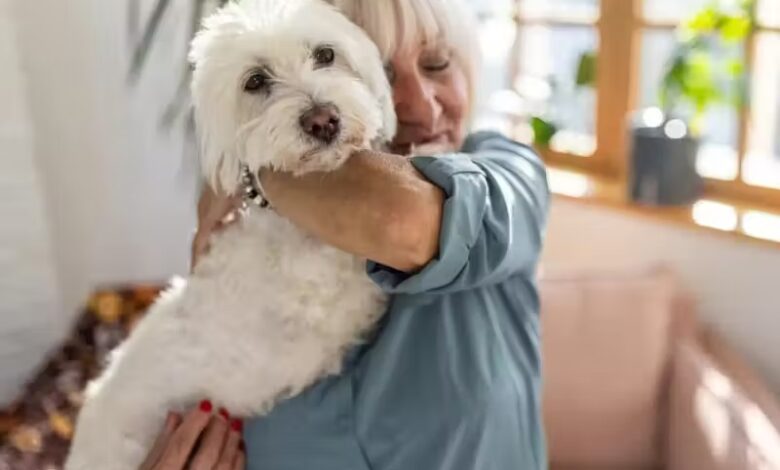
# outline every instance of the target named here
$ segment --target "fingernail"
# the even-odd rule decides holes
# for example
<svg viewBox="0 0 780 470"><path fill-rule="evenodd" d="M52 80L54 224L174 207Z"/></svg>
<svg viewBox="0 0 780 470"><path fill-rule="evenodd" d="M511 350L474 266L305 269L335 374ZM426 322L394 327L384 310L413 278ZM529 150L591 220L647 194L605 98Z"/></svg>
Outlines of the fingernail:
<svg viewBox="0 0 780 470"><path fill-rule="evenodd" d="M212 411L212 403L208 400L204 400L200 402L199 409L204 412L208 413Z"/></svg>
<svg viewBox="0 0 780 470"><path fill-rule="evenodd" d="M242 439L239 444L239 448L242 452L245 451L245 443L243 439Z"/></svg>
<svg viewBox="0 0 780 470"><path fill-rule="evenodd" d="M225 420L229 420L230 419L230 415L229 414L225 408L221 407L218 411L219 415L223 417Z"/></svg>
<svg viewBox="0 0 780 470"><path fill-rule="evenodd" d="M231 427L234 431L238 432L242 432L243 425L242 421L239 419L233 419L231 422Z"/></svg>

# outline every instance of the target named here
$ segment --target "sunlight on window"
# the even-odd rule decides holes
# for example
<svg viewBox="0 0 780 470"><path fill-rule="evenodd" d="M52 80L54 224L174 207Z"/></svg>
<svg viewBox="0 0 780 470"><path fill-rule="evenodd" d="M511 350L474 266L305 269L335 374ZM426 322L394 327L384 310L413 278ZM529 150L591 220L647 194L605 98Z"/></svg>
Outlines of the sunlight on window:
<svg viewBox="0 0 780 470"><path fill-rule="evenodd" d="M747 211L742 218L742 230L748 235L757 238L780 242L780 216L757 211Z"/></svg>
<svg viewBox="0 0 780 470"><path fill-rule="evenodd" d="M517 93L512 90L505 89L493 92L487 101L489 109L495 112L508 115L522 116L522 111L525 106L525 102Z"/></svg>
<svg viewBox="0 0 780 470"><path fill-rule="evenodd" d="M567 130L560 130L553 138L550 145L553 150L564 153L569 153L577 156L581 156L585 157L593 155L596 149L596 140L595 136L590 134Z"/></svg>
<svg viewBox="0 0 780 470"><path fill-rule="evenodd" d="M655 21L675 22L687 18L694 12L709 4L711 0L645 0L643 3L645 17Z"/></svg>
<svg viewBox="0 0 780 470"><path fill-rule="evenodd" d="M555 194L559 194L567 196L580 198L589 195L592 190L592 184L588 178L579 174L563 170L548 168L548 182L551 192Z"/></svg>
<svg viewBox="0 0 780 470"><path fill-rule="evenodd" d="M761 24L767 26L776 27L780 26L780 2L777 0L758 0L757 16Z"/></svg>
<svg viewBox="0 0 780 470"><path fill-rule="evenodd" d="M523 0L520 4L523 14L532 17L578 18L582 20L593 21L597 19L599 15L599 0Z"/></svg>
<svg viewBox="0 0 780 470"><path fill-rule="evenodd" d="M753 80L752 116L749 143L750 150L746 156L743 166L744 179L748 184L780 189L780 64L777 59L780 55L780 34L761 34L757 36L756 49L756 62Z"/></svg>
<svg viewBox="0 0 780 470"><path fill-rule="evenodd" d="M515 27L514 23L510 17L495 17L484 20L480 26L480 38L481 60L486 64L490 64L495 65L504 63L512 46L515 33Z"/></svg>
<svg viewBox="0 0 780 470"><path fill-rule="evenodd" d="M737 211L733 206L713 201L703 200L694 204L692 211L692 216L696 224L707 227L725 231L733 231L737 229L738 225L738 215Z"/></svg>
<svg viewBox="0 0 780 470"><path fill-rule="evenodd" d="M696 167L699 174L704 177L714 179L731 181L737 178L739 164L737 151L732 146L714 143L702 142L697 157Z"/></svg>

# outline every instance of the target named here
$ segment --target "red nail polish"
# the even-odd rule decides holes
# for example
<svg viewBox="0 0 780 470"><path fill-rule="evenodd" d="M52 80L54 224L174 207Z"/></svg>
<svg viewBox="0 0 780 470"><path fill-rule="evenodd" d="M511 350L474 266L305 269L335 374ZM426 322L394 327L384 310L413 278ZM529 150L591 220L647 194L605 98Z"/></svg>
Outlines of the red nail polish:
<svg viewBox="0 0 780 470"><path fill-rule="evenodd" d="M242 452L245 451L245 443L243 439L242 439L239 444L239 448Z"/></svg>
<svg viewBox="0 0 780 470"><path fill-rule="evenodd" d="M208 413L212 411L212 403L208 400L204 400L200 402L199 409L204 412Z"/></svg>
<svg viewBox="0 0 780 470"><path fill-rule="evenodd" d="M230 415L229 414L225 408L221 407L218 411L219 415L223 417L225 420L229 420L230 419Z"/></svg>
<svg viewBox="0 0 780 470"><path fill-rule="evenodd" d="M238 432L242 432L243 425L242 421L239 419L233 419L231 422L231 427L234 431Z"/></svg>

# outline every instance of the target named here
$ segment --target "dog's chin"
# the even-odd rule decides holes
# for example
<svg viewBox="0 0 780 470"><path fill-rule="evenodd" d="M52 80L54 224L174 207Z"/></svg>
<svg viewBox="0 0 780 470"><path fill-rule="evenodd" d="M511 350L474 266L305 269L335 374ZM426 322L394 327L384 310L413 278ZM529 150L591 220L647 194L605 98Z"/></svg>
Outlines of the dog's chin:
<svg viewBox="0 0 780 470"><path fill-rule="evenodd" d="M297 160L287 169L297 176L313 172L326 172L333 171L339 168L359 146L347 141L333 143L329 145L321 145L313 146L297 158Z"/></svg>
<svg viewBox="0 0 780 470"><path fill-rule="evenodd" d="M293 162L286 169L296 175L300 175L313 172L326 172L333 171L337 169L346 162L349 157L356 151L370 146L370 142L362 132L353 132L339 137L336 141L329 144L310 141L310 145L305 148L303 152L295 156Z"/></svg>

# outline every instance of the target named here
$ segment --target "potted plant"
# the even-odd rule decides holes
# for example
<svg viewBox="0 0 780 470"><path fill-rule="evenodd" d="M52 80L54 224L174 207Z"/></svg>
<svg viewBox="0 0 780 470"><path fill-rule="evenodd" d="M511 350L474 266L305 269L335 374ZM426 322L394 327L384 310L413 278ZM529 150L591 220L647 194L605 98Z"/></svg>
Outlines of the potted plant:
<svg viewBox="0 0 780 470"><path fill-rule="evenodd" d="M696 170L696 160L706 112L713 106L724 104L740 108L746 105L747 81L744 54L746 39L754 26L753 11L753 0L740 0L737 5L727 8L715 1L698 12L680 27L676 48L664 71L659 90L660 108L644 110L632 127L631 196L635 201L656 205L677 205L690 203L701 194L702 181Z"/></svg>
<svg viewBox="0 0 780 470"><path fill-rule="evenodd" d="M530 126L532 131L533 143L538 149L549 149L553 139L560 129L560 127L555 117L555 110L553 105L545 114L537 114L530 116ZM576 90L594 89L596 81L596 51L588 50L581 53L577 63L574 80L574 86ZM550 77L547 81L551 89L551 94L555 95L559 86L554 77Z"/></svg>
<svg viewBox="0 0 780 470"><path fill-rule="evenodd" d="M190 8L188 22L187 39L181 52L181 62L182 68L177 88L161 117L161 123L166 129L183 120L185 136L191 139L194 133L194 123L192 119L189 92L189 87L191 76L191 68L186 59L189 46L189 41L197 32L204 17L216 9L225 5L231 0L189 0ZM134 84L143 72L155 42L160 35L160 30L163 20L172 8L172 0L155 0L148 17L141 20L141 0L128 0L127 4L128 32L134 42L129 72L129 81Z"/></svg>

